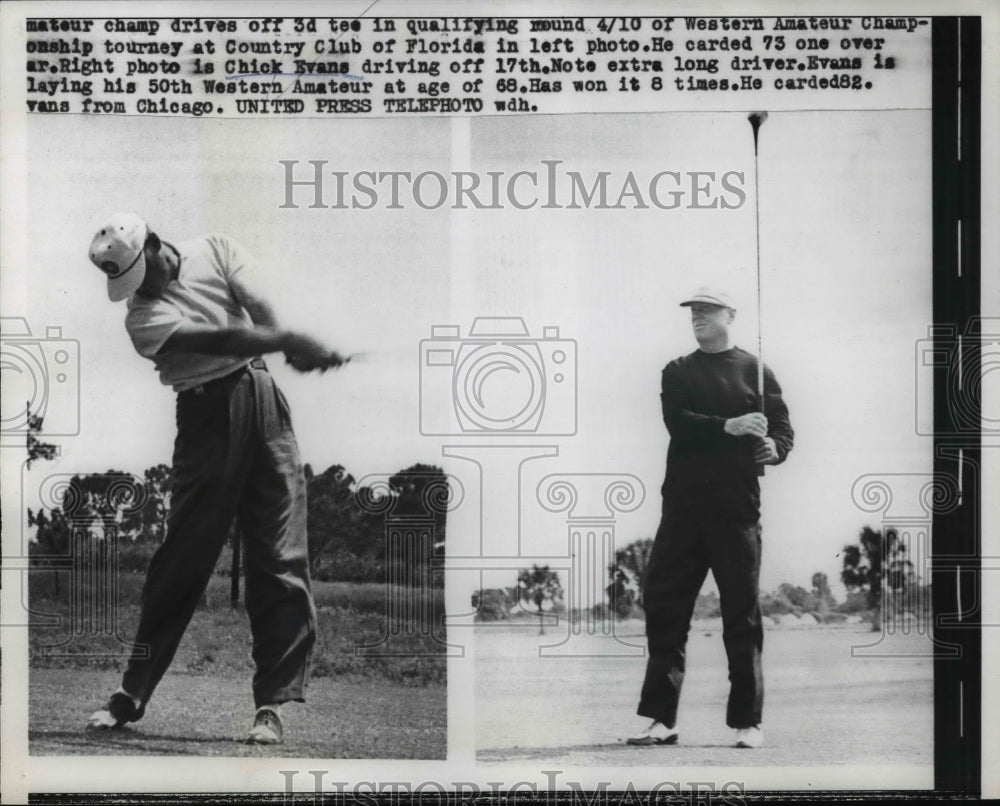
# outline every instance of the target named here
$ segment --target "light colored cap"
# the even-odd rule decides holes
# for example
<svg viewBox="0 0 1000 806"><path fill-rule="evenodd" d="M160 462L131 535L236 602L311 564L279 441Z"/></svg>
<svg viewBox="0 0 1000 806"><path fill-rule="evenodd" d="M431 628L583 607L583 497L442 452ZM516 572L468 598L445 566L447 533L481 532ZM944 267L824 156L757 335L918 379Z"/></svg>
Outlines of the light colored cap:
<svg viewBox="0 0 1000 806"><path fill-rule="evenodd" d="M119 213L112 216L94 236L89 252L90 260L108 276L108 295L113 302L129 298L141 285L145 277L146 268L143 248L147 237L148 227L144 220L132 213Z"/></svg>
<svg viewBox="0 0 1000 806"><path fill-rule="evenodd" d="M713 305L728 308L735 311L736 307L731 295L725 291L719 288L710 286L701 286L692 295L680 303L681 306L690 306L697 303Z"/></svg>

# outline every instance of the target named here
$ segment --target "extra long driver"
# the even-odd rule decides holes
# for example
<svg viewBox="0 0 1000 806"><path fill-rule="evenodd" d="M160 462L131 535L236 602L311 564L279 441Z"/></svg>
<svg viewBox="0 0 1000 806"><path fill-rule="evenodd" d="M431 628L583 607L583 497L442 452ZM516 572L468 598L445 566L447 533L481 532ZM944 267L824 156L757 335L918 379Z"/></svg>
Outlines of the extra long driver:
<svg viewBox="0 0 1000 806"><path fill-rule="evenodd" d="M762 339L762 325L761 314L762 310L760 248L759 184L758 149L759 130L768 117L767 111L751 112L748 118L752 128L754 144L755 190L755 226L756 260L757 309L758 317L758 350L757 389L761 413L764 413L764 393Z"/></svg>
<svg viewBox="0 0 1000 806"><path fill-rule="evenodd" d="M765 414L764 379L764 367L762 345L762 309L760 249L759 181L758 141L760 129L768 116L767 111L757 111L749 114L748 119L752 128L754 144L755 192L755 231L756 253L757 317L758 322L757 355L758 360L757 373L757 389L760 412ZM764 469L763 465L758 465L758 475L764 475Z"/></svg>

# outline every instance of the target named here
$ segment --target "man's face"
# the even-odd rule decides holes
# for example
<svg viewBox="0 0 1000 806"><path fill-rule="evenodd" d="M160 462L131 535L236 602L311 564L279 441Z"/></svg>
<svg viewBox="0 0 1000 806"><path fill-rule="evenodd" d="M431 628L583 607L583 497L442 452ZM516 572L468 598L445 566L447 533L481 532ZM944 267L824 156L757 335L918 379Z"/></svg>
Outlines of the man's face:
<svg viewBox="0 0 1000 806"><path fill-rule="evenodd" d="M696 340L700 343L715 341L728 335L728 328L733 318L733 310L724 307L705 303L695 303L690 306L693 330Z"/></svg>
<svg viewBox="0 0 1000 806"><path fill-rule="evenodd" d="M147 241L144 250L146 269L146 275L140 291L143 295L151 297L160 297L170 281L168 269L159 248L159 242L152 243Z"/></svg>

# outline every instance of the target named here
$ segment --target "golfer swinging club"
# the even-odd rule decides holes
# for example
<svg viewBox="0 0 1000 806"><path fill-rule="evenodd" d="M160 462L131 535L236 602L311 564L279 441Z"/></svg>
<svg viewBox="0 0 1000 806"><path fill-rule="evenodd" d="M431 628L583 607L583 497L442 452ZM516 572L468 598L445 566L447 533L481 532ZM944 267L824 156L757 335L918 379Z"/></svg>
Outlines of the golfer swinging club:
<svg viewBox="0 0 1000 806"><path fill-rule="evenodd" d="M112 216L94 237L88 256L106 275L111 301L128 300L125 327L138 354L153 361L162 382L177 391L177 434L174 448L171 502L166 538L152 557L143 590L135 646L118 690L89 718L89 729L115 728L141 719L157 684L165 673L213 571L235 516L245 539L246 604L253 636L255 720L246 741L272 745L282 741L281 703L304 700L307 666L315 638L315 615L307 559L305 480L287 404L259 355L280 351L300 373L343 365L341 356L308 336L278 327L272 308L256 286L249 258L237 242L224 235L210 235L174 245L161 240L138 215L125 213Z"/></svg>
<svg viewBox="0 0 1000 806"><path fill-rule="evenodd" d="M662 519L654 541L643 595L649 656L637 714L650 720L645 728L627 739L630 745L672 744L678 742L677 710L685 668L685 648L695 601L709 568L719 589L730 685L726 724L735 730L734 746L754 749L763 745L762 720L763 690L761 659L763 636L758 590L761 549L759 464L781 464L793 446L793 434L779 384L767 366L763 372L763 415L757 391L758 358L731 344L729 330L736 313L734 301L722 290L703 287L679 304L690 308L697 351L670 362L662 371L662 415L670 435L665 480L662 489Z"/></svg>

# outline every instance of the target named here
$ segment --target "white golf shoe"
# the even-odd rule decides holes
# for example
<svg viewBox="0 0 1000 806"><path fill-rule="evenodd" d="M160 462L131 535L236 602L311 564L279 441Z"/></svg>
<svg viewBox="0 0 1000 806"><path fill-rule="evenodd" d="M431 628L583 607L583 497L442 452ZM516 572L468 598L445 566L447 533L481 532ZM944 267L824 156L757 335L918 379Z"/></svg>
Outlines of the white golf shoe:
<svg viewBox="0 0 1000 806"><path fill-rule="evenodd" d="M739 748L754 749L762 747L764 742L762 729L759 725L748 728L736 729L735 747Z"/></svg>
<svg viewBox="0 0 1000 806"><path fill-rule="evenodd" d="M675 727L668 727L661 722L652 720L648 726L639 732L627 738L626 743L630 745L640 746L661 745L668 745L677 744L679 737L679 730Z"/></svg>
<svg viewBox="0 0 1000 806"><path fill-rule="evenodd" d="M250 744L271 745L281 744L283 739L283 731L280 713L280 706L274 705L272 706L263 706L257 709L254 724L244 742Z"/></svg>

